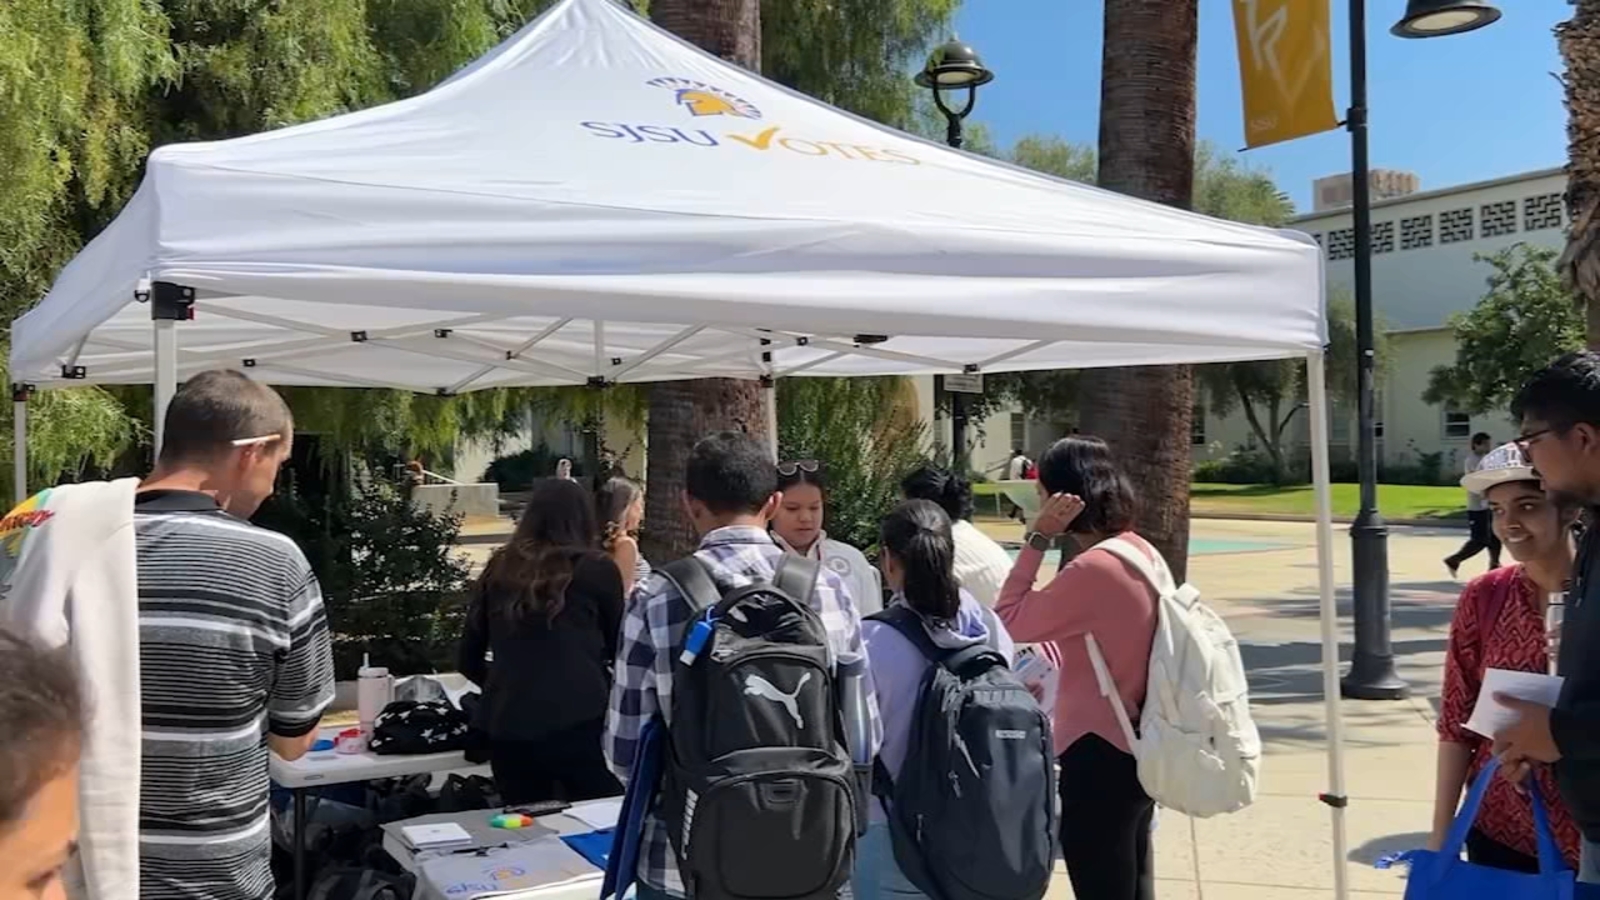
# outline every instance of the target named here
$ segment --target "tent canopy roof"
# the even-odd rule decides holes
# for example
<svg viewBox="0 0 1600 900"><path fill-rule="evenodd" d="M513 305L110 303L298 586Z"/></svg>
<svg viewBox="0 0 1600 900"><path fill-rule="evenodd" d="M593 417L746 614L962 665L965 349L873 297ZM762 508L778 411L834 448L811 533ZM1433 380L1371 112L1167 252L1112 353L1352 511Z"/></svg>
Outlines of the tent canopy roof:
<svg viewBox="0 0 1600 900"><path fill-rule="evenodd" d="M217 366L245 366L270 383L386 386L425 391L717 376L910 374L1260 359L1303 354L1324 344L1320 254L1310 237L1215 220L1048 177L935 145L836 110L701 52L609 0L567 0L431 92L381 107L234 140L162 147L152 154L145 179L123 213L64 270L44 302L14 323L10 371L15 382L151 383L154 373L150 309L134 299L153 280L195 288L195 320L179 327L179 375Z"/></svg>

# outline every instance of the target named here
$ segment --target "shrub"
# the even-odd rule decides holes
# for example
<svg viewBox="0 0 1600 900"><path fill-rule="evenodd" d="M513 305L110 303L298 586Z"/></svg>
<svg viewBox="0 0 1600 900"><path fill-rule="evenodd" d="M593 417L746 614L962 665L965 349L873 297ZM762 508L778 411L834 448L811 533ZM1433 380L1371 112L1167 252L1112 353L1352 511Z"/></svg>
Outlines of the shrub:
<svg viewBox="0 0 1600 900"><path fill-rule="evenodd" d="M481 481L497 483L502 491L526 491L535 479L554 476L557 462L563 457L554 453L545 443L519 452L498 457L487 466ZM584 476L582 455L578 457L569 457L573 466L572 474L575 479Z"/></svg>
<svg viewBox="0 0 1600 900"><path fill-rule="evenodd" d="M1227 484L1279 484L1289 480L1286 473L1280 471L1269 456L1257 451L1237 450L1220 459L1201 461L1194 464L1192 480L1196 482Z"/></svg>

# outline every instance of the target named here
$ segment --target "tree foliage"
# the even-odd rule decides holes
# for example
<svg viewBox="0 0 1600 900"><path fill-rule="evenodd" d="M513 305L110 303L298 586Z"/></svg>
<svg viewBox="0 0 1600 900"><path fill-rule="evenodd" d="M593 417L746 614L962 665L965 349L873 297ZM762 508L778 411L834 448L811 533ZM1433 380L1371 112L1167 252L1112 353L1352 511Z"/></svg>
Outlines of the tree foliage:
<svg viewBox="0 0 1600 900"><path fill-rule="evenodd" d="M1585 315L1557 271L1555 250L1520 243L1488 256L1475 257L1492 268L1486 280L1487 292L1473 309L1453 314L1450 323L1456 346L1455 363L1433 369L1423 399L1430 404L1450 404L1473 416L1506 407L1529 373L1542 367L1561 354L1585 345Z"/></svg>

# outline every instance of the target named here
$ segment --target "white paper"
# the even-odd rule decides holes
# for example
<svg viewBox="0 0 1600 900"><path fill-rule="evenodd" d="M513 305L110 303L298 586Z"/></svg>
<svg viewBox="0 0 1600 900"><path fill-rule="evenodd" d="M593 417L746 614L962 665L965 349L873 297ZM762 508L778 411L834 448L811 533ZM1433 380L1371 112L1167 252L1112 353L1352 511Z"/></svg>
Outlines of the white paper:
<svg viewBox="0 0 1600 900"><path fill-rule="evenodd" d="M1516 723L1519 717L1518 713L1494 701L1494 695L1498 693L1535 703L1555 707L1564 678L1540 673L1489 668L1486 672L1472 714L1463 727L1478 734L1490 737Z"/></svg>
<svg viewBox="0 0 1600 900"><path fill-rule="evenodd" d="M473 842L471 834L459 824L452 822L439 822L434 823L406 826L402 829L402 834L412 847L420 850L451 844L464 844Z"/></svg>
<svg viewBox="0 0 1600 900"><path fill-rule="evenodd" d="M433 894L452 900L465 900L544 888L584 878L599 878L600 871L559 839L550 838L493 851L485 855L450 855L428 860L422 864L423 874Z"/></svg>
<svg viewBox="0 0 1600 900"><path fill-rule="evenodd" d="M592 801L576 804L567 810L566 814L598 830L615 827L620 819L623 806L623 798L617 798Z"/></svg>

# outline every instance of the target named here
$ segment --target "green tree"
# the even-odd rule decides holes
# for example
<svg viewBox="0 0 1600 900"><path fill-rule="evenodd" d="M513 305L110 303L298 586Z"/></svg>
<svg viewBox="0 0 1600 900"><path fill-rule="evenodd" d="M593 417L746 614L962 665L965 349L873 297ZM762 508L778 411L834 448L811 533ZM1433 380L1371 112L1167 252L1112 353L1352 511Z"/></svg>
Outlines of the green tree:
<svg viewBox="0 0 1600 900"><path fill-rule="evenodd" d="M1527 376L1561 354L1585 347L1585 315L1572 290L1564 285L1556 266L1556 251L1520 243L1491 255L1475 257L1492 268L1487 278L1487 292L1473 309L1453 315L1450 322L1456 345L1455 363L1433 369L1423 399L1430 404L1449 404L1474 415L1505 408Z"/></svg>

